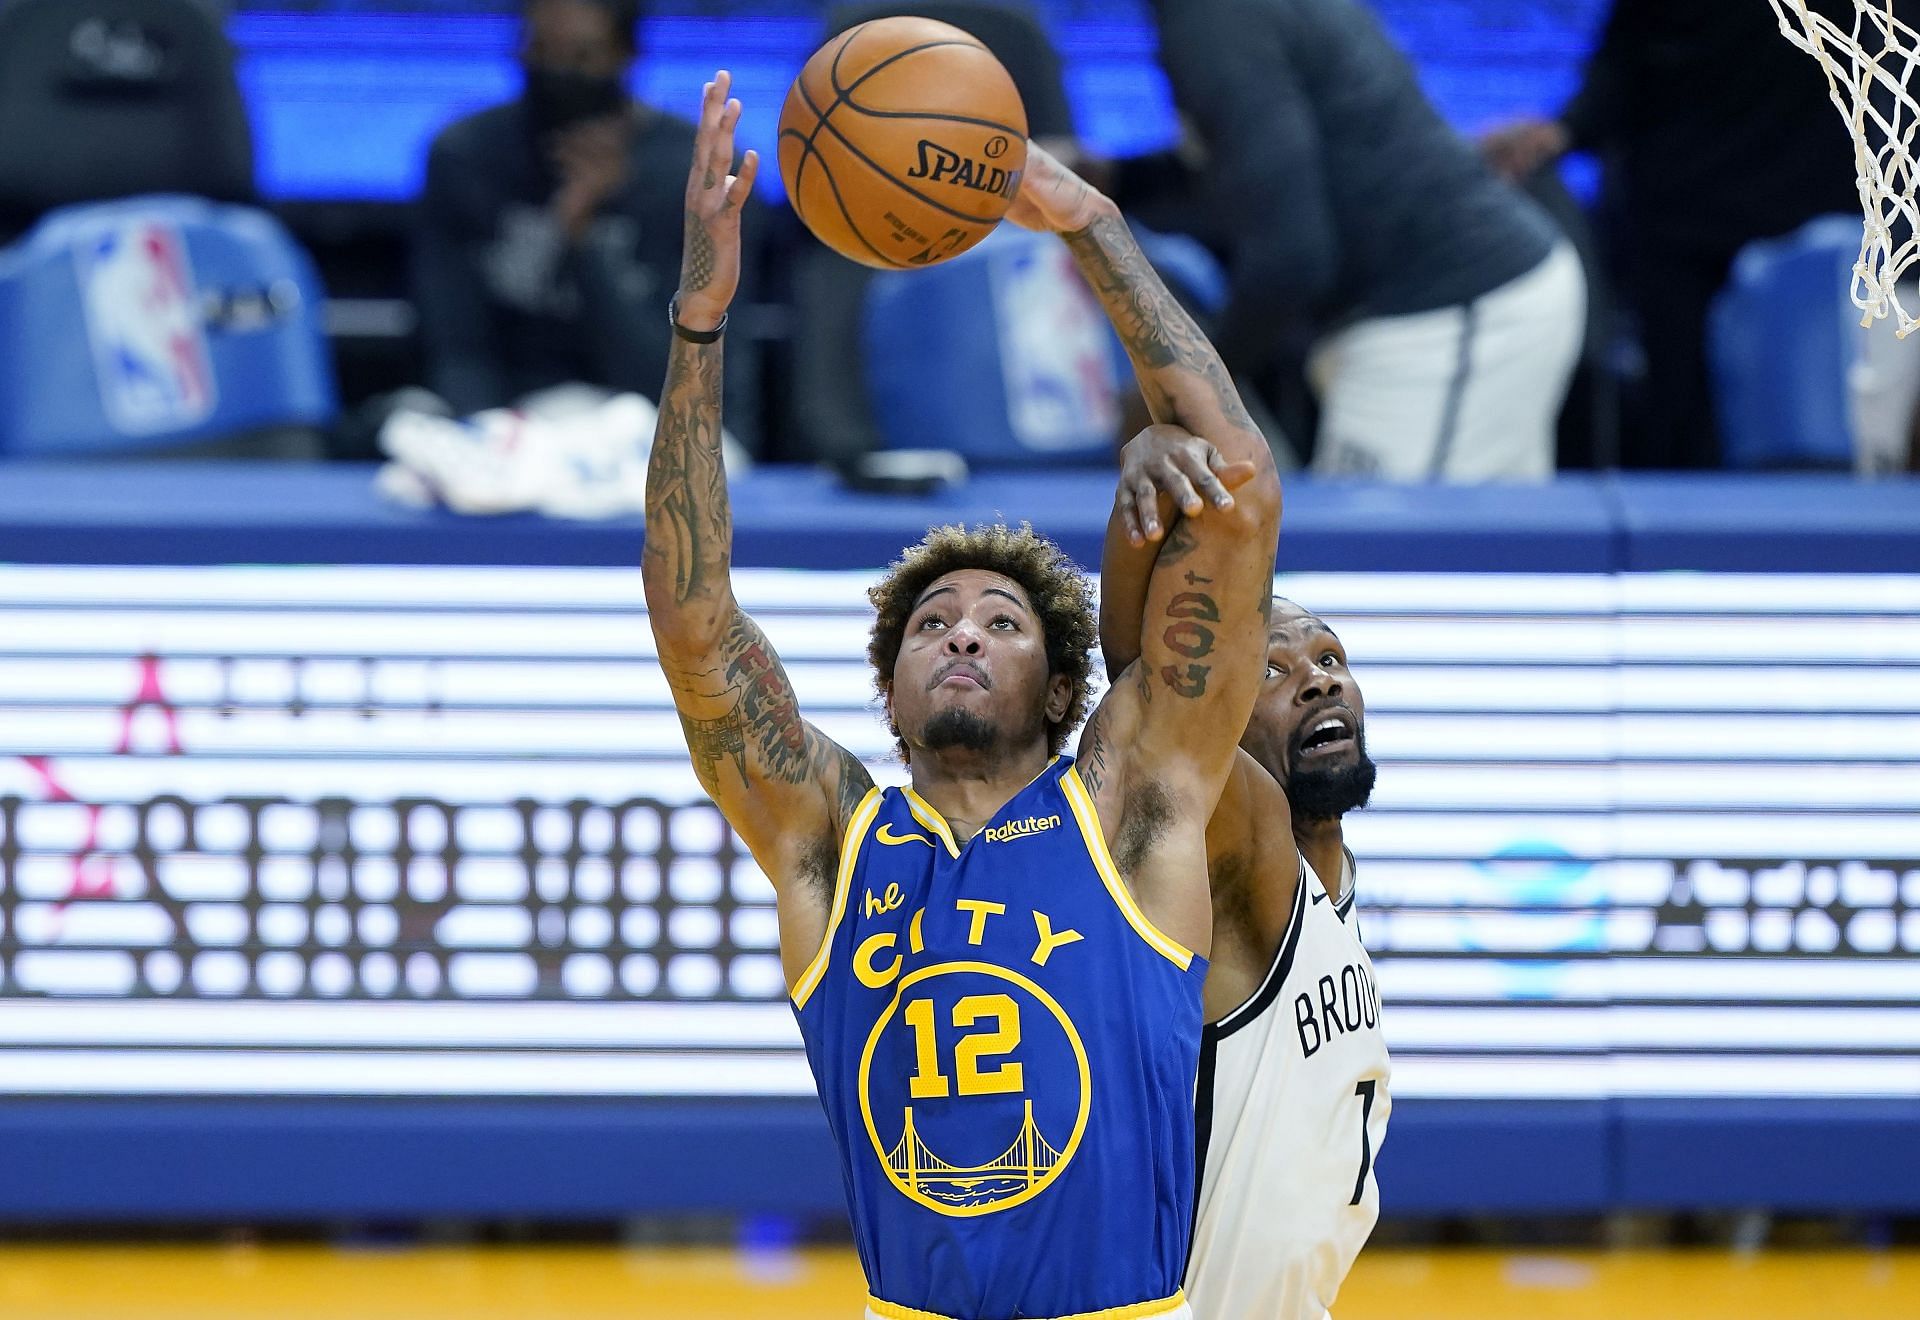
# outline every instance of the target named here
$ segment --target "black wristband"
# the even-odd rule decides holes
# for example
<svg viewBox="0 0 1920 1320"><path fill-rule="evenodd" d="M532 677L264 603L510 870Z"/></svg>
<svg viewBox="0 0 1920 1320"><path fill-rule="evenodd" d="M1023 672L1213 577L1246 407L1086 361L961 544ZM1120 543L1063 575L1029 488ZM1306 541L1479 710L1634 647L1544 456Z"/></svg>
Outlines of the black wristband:
<svg viewBox="0 0 1920 1320"><path fill-rule="evenodd" d="M720 322L711 331L696 331L681 324L678 319L678 293L670 299L668 311L670 324L674 333L680 338L688 342L701 345L716 343L722 336L727 326L728 314L723 312Z"/></svg>

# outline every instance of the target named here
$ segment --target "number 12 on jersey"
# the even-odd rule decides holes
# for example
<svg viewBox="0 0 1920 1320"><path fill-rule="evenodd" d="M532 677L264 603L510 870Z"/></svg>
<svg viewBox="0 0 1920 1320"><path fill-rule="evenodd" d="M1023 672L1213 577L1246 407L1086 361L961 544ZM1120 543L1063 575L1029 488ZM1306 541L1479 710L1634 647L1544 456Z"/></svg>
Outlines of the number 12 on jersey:
<svg viewBox="0 0 1920 1320"><path fill-rule="evenodd" d="M992 1020L992 1030L971 1030L954 1045L954 1062L960 1096L1020 1093L1025 1089L1023 1065L1013 1061L985 1069L981 1061L1011 1053L1020 1043L1019 1005L1007 994L980 994L963 997L952 1007L952 1025L960 1029L972 1028L984 1020ZM933 1001L919 998L906 1004L903 1015L915 1036L916 1069L908 1087L914 1099L940 1098L950 1094L950 1079L941 1071Z"/></svg>

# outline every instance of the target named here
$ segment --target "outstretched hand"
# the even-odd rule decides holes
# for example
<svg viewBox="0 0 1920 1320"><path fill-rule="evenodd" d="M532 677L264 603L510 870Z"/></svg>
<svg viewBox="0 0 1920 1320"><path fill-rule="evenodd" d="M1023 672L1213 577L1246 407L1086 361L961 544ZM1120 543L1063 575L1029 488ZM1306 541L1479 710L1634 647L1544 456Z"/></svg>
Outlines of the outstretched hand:
<svg viewBox="0 0 1920 1320"><path fill-rule="evenodd" d="M1200 517L1209 506L1224 511L1234 507L1233 491L1253 478L1256 469L1252 461L1228 461L1213 444L1177 426L1156 423L1142 431L1122 450L1122 470L1115 497L1115 508L1128 541L1137 548L1163 537L1167 529L1161 514L1161 497L1167 497L1176 511L1189 518Z"/></svg>
<svg viewBox="0 0 1920 1320"><path fill-rule="evenodd" d="M729 99L730 73L722 69L705 85L685 201L685 237L679 293L679 320L690 329L707 330L719 325L737 290L741 263L740 214L757 174L758 154L749 149L733 174L735 131L743 108L738 100Z"/></svg>

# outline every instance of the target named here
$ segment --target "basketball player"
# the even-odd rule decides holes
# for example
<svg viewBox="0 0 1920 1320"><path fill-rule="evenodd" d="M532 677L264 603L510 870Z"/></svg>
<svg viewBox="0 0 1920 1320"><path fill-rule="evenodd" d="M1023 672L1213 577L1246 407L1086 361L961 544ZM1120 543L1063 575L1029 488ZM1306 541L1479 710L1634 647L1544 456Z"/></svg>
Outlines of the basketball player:
<svg viewBox="0 0 1920 1320"><path fill-rule="evenodd" d="M1214 916L1196 1116L1200 1182L1187 1288L1198 1317L1322 1320L1378 1216L1379 1197L1372 1166L1387 1127L1389 1067L1372 967L1352 917L1354 871L1340 819L1367 801L1376 775L1364 739L1364 707L1340 641L1325 623L1288 601L1276 601L1269 631L1265 678L1232 773L1207 829ZM1153 427L1129 445L1103 562L1102 645L1110 670L1131 664L1140 651L1142 592L1169 508L1205 523L1239 475L1211 445L1173 427Z"/></svg>
<svg viewBox="0 0 1920 1320"><path fill-rule="evenodd" d="M784 966L806 1048L840 1152L871 1317L1190 1316L1181 1288L1192 1212L1192 1110L1211 924L1204 834L1259 686L1280 500L1270 457L1211 347L1153 274L1112 204L1035 146L1010 218L1061 234L1115 323L1157 417L1212 436L1227 460L1253 466L1231 509L1168 530L1144 584L1140 657L1098 702L1072 759L1059 754L1088 704L1094 622L1087 583L1059 551L1024 528L935 529L870 591L877 612L868 654L911 786L878 790L859 761L801 718L793 690L765 635L737 605L729 581L731 523L720 457L722 334L739 267L737 223L758 163L751 151L731 175L738 107L723 72L707 87L687 194L686 243L670 360L648 477L644 581L654 635L700 779L775 886Z"/></svg>

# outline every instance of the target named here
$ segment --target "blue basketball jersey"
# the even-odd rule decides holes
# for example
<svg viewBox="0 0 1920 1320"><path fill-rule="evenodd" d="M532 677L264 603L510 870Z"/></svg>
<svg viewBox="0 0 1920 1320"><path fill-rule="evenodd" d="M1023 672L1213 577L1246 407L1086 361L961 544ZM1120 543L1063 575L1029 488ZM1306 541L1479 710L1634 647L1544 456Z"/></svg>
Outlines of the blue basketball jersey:
<svg viewBox="0 0 1920 1320"><path fill-rule="evenodd" d="M1146 1304L1178 1298L1192 1220L1194 1099L1206 962L1153 928L1132 899L1109 856L1092 800L1068 757L1057 758L962 847L939 814L908 788L871 791L846 828L826 939L792 992L808 1055L842 1158L854 1232L877 1315L957 1318L1058 1317L1139 1305L1129 1316L1160 1313Z"/></svg>

